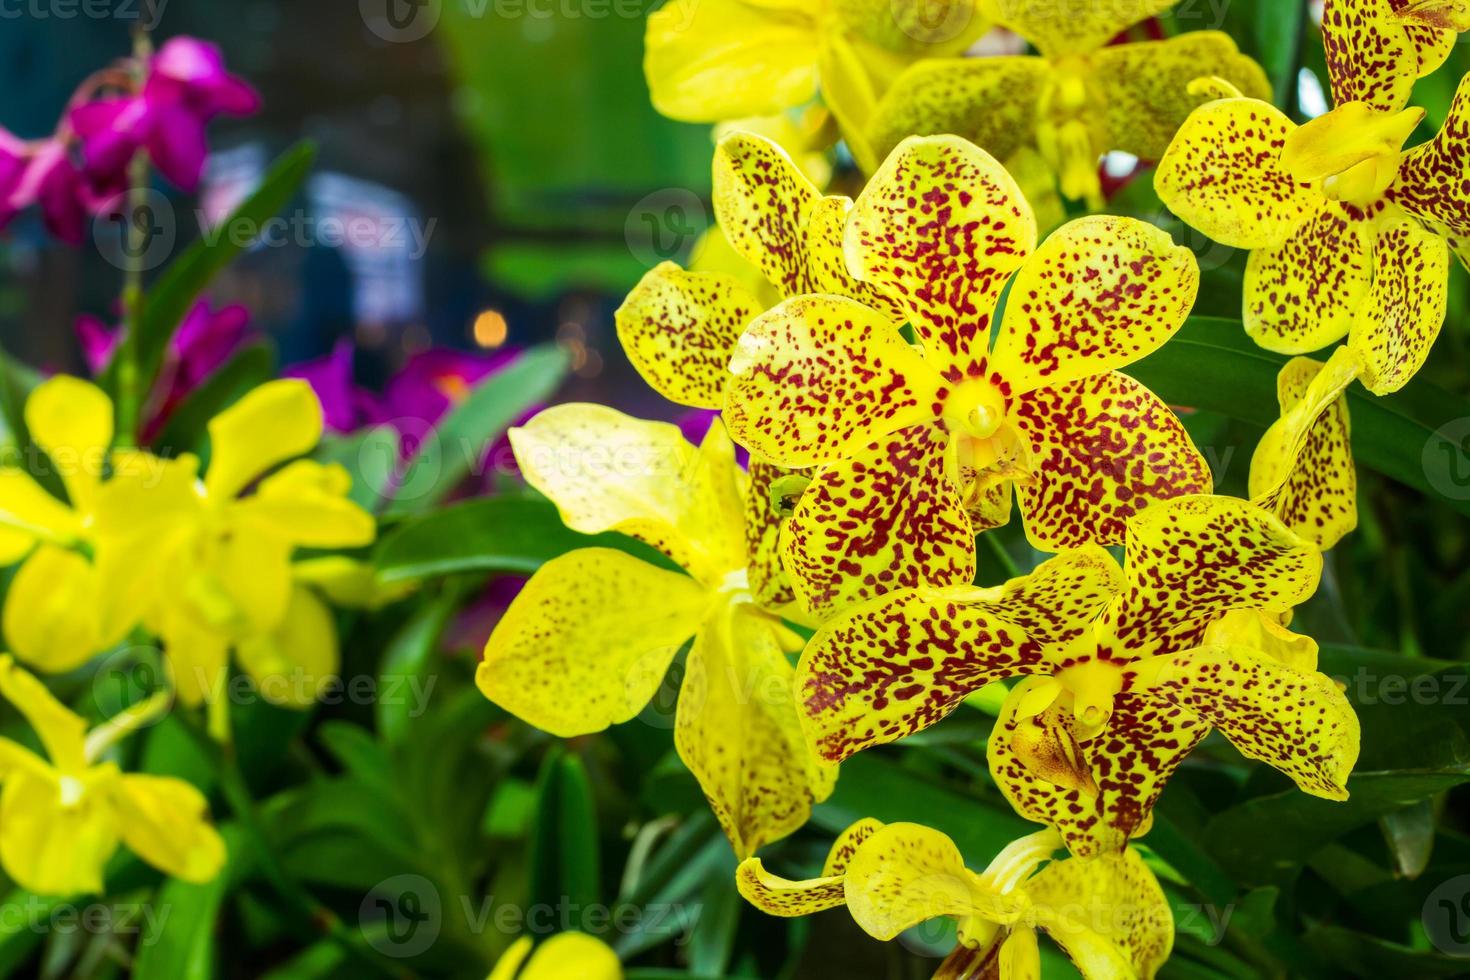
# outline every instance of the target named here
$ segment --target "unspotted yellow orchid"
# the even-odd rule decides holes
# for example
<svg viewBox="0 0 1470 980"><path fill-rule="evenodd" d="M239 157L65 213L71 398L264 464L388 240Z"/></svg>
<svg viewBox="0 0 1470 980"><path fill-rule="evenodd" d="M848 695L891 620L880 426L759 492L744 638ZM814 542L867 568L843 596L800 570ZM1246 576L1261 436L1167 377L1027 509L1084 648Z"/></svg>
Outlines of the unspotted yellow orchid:
<svg viewBox="0 0 1470 980"><path fill-rule="evenodd" d="M802 105L820 94L861 157L861 130L885 86L913 59L957 53L988 28L970 0L672 0L649 16L646 38L645 72L655 108L667 117L690 122L718 122L773 115Z"/></svg>
<svg viewBox="0 0 1470 980"><path fill-rule="evenodd" d="M804 653L797 675L804 728L821 757L834 763L867 746L893 741L943 719L966 697L993 681L1027 677L1008 697L989 744L991 774L1022 815L1059 828L1072 851L1082 856L1121 851L1130 837L1146 831L1152 806L1173 770L1213 726L1245 754L1282 770L1306 792L1329 799L1346 798L1345 780L1357 757L1359 728L1351 706L1335 684L1316 670L1316 645L1280 628L1280 620L1314 592L1321 572L1321 553L1261 507L1229 497L1193 496L1154 506L1129 522L1126 572L1101 548L1073 550L996 589L952 588L905 591L867 603L822 627Z"/></svg>
<svg viewBox="0 0 1470 980"><path fill-rule="evenodd" d="M1159 159L1177 128L1200 100L1187 91L1190 81L1202 75L1219 75L1253 96L1268 98L1271 89L1262 68L1239 53L1232 38L1219 31L1194 32L1167 40L1104 46L1137 21L1171 8L1177 0L1140 0L1072 4L1046 0L982 0L982 8L997 22L1031 40L1042 56L937 59L916 63L895 81L873 112L866 135L875 152L883 154L909 135L952 133L968 137L1003 161L1028 150L1037 149L1059 179L1064 196L1089 201L1094 210L1102 206L1098 159L1109 151L1123 151L1147 160Z"/></svg>
<svg viewBox="0 0 1470 980"><path fill-rule="evenodd" d="M342 467L296 458L316 447L322 433L322 410L305 381L287 380L263 384L209 422L210 461L202 480L197 476L199 460L187 455L169 461L160 472L119 474L99 491L96 520L99 561L128 562L135 587L120 600L138 604L148 628L162 638L176 689L184 703L195 704L214 695L223 679L231 648L267 699L292 706L308 706L336 673L338 655L334 625L327 607L294 577L291 561L295 548L349 548L369 544L375 536L374 518L349 499L350 477Z"/></svg>
<svg viewBox="0 0 1470 980"><path fill-rule="evenodd" d="M617 955L606 944L591 936L576 932L557 933L537 946L529 935L518 939L496 963L486 980L601 980L622 980L624 975Z"/></svg>
<svg viewBox="0 0 1470 980"><path fill-rule="evenodd" d="M699 782L740 857L804 824L811 805L829 795L836 774L817 766L798 729L788 651L802 642L756 602L750 591L747 506L753 523L769 510L769 491L756 489L735 461L733 447L718 420L697 449L671 424L636 420L603 406L574 404L549 409L510 433L518 463L527 481L553 500L569 528L586 533L620 531L656 547L688 573L670 571L614 549L578 549L545 564L518 595L487 643L476 681L487 697L533 725L565 738L590 733L634 718L653 697L681 646L692 637L675 719L676 750Z"/></svg>
<svg viewBox="0 0 1470 980"><path fill-rule="evenodd" d="M740 338L725 412L734 437L754 453L786 467L822 466L783 532L783 555L800 597L818 617L880 592L927 584L968 584L974 579L974 531L1006 523L1014 485L1033 545L1051 551L1087 543L1119 543L1128 517L1154 501L1210 489L1209 471L1173 413L1145 387L1115 371L1159 347L1183 324L1195 296L1199 274L1192 255L1154 227L1126 218L1092 218L1069 223L1038 247L1034 218L1011 178L993 157L958 137L911 138L894 151L852 207L844 235L850 273L891 298L882 308L832 294L797 296L755 319ZM759 236L788 211L779 185L771 184L747 223ZM1001 293L1010 284L1010 298L993 343L991 325ZM915 350L899 331L906 318L921 343ZM765 248L778 255L784 244L770 235Z"/></svg>
<svg viewBox="0 0 1470 980"><path fill-rule="evenodd" d="M44 450L68 497L68 503L56 499L20 468L0 468L0 563L8 564L25 559L11 583L4 610L4 633L11 650L25 662L47 672L73 670L95 654L120 641L137 621L138 612L115 598L135 578L132 569L94 559L96 504L108 467L125 465L143 478L157 474L164 461L132 452L114 463L109 449L114 437L113 406L105 394L93 384L71 377L58 376L39 384L26 401L24 416L34 444Z"/></svg>
<svg viewBox="0 0 1470 980"><path fill-rule="evenodd" d="M1381 51L1353 51L1352 45L1368 45L1371 36L1337 23L1375 4L1353 0L1330 5L1325 24L1337 107L1300 127L1268 103L1229 92L1196 110L1182 126L1156 172L1156 187L1163 201L1186 222L1226 245L1252 250L1246 271L1243 313L1247 332L1261 347L1287 354L1310 353L1347 338L1362 363L1361 381L1377 395L1399 390L1421 368L1445 319L1450 249L1462 253L1470 239L1470 148L1464 137L1470 125L1470 77L1462 80L1445 125L1433 140L1405 151L1404 145L1423 117L1422 109L1402 109L1418 65L1412 54L1400 62ZM1401 25L1388 35L1410 43Z"/></svg>
<svg viewBox="0 0 1470 980"><path fill-rule="evenodd" d="M85 722L53 697L41 682L15 665L10 656L0 654L0 694L28 720L45 749L46 759L8 739L0 739L0 864L17 885L39 894L60 896L103 891L103 869L121 842L144 860L168 874L192 882L206 882L218 874L225 860L224 842L209 822L207 801L192 785L177 778L120 772L116 764L102 758L116 741L167 708L166 696L128 710L88 733Z"/></svg>
<svg viewBox="0 0 1470 980"><path fill-rule="evenodd" d="M773 916L804 915L845 904L858 925L878 940L891 940L905 930L936 917L951 917L957 921L959 943L935 977L995 977L999 980L1031 980L1041 975L1036 930L1048 933L1067 954L1085 979L1152 978L1173 949L1173 919L1169 904L1153 874L1134 851L1089 861L1054 857L1062 842L1052 829L1020 839L1001 851L981 874L970 871L953 841L938 831L912 823L882 824L869 818L854 825L836 840L820 878L794 882L766 872L758 859L747 859L737 871L737 884L746 899Z"/></svg>
<svg viewBox="0 0 1470 980"><path fill-rule="evenodd" d="M1278 395L1282 416L1268 429L1252 456L1248 487L1253 500L1275 513L1288 527L1326 552L1357 526L1356 475L1350 443L1350 423L1345 390L1362 370L1356 354L1349 346L1338 347L1325 365L1306 357L1293 358L1278 374Z"/></svg>

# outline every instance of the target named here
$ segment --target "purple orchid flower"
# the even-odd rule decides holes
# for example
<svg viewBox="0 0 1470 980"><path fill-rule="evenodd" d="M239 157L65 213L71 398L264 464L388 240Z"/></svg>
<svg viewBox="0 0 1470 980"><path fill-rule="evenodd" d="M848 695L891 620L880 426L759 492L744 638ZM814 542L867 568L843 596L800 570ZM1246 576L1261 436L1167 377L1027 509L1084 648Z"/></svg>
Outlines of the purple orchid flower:
<svg viewBox="0 0 1470 980"><path fill-rule="evenodd" d="M285 377L305 379L314 390L322 406L325 426L330 431L345 434L366 427L381 424L388 418L377 396L353 381L353 361L355 349L352 339L343 338L336 343L329 355L287 367L283 373Z"/></svg>
<svg viewBox="0 0 1470 980"><path fill-rule="evenodd" d="M233 304L212 309L208 300L200 300L186 314L170 343L143 430L145 442L161 432L172 413L185 398L235 354L248 338L249 312L244 306ZM121 328L108 325L96 317L84 316L77 319L76 328L83 355L91 372L96 376L106 369L122 337Z"/></svg>
<svg viewBox="0 0 1470 980"><path fill-rule="evenodd" d="M180 37L167 41L149 62L147 77L139 94L94 100L73 108L69 123L81 139L87 172L97 175L122 173L137 150L143 147L164 177L185 191L197 190L207 152L205 125L220 113L244 117L260 108L259 94L241 78L228 74L218 46L194 38Z"/></svg>

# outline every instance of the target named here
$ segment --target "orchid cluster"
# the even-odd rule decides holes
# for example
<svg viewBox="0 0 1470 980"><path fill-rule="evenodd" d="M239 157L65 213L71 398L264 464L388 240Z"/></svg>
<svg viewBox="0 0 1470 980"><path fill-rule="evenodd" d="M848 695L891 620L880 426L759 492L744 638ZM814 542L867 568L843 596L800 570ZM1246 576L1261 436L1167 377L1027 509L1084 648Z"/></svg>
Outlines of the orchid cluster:
<svg viewBox="0 0 1470 980"><path fill-rule="evenodd" d="M1405 108L1414 79L1436 69L1469 21L1455 5L1386 0L1327 0L1322 23L1336 109L1299 127L1271 104L1264 72L1219 31L1132 43L1128 28L1173 6L1172 0L1112 4L990 3L942 5L946 36L922 38L906 6L723 1L664 7L648 24L646 69L656 108L678 119L718 123L712 186L722 260L652 268L616 312L618 338L645 381L676 405L721 413L698 447L670 427L588 404L551 408L510 435L522 470L577 532L621 531L662 553L663 563L611 549L575 551L542 567L488 641L478 680L487 697L534 725L563 737L591 733L638 716L674 660L686 656L675 743L740 857L739 890L761 910L789 917L844 905L863 930L884 941L931 917L955 918L960 942L937 976L1038 976L1037 930L1054 938L1086 977L1152 977L1171 951L1174 923L1150 861L1135 848L1170 777L1212 729L1313 796L1344 801L1359 749L1360 725L1342 689L1318 669L1316 642L1289 629L1294 610L1317 592L1325 552L1357 525L1346 392L1356 379L1377 395L1402 388L1424 362L1444 318L1449 252L1464 255L1470 90L1462 89L1438 137L1404 151L1424 113ZM1050 230L1033 205L1036 159L1075 207L1107 211L1098 158L1115 149L1155 162L1158 194L1185 221L1223 244L1251 249L1243 316L1249 336L1269 351L1303 356L1348 338L1323 361L1297 356L1279 371L1279 413L1251 460L1248 500L1222 495L1175 411L1127 372L1173 339L1193 310L1200 278L1194 254L1137 219L1085 213ZM864 819L838 838L820 878L795 882L767 873L756 851L801 826L854 753L921 733L985 691L1005 692L987 747L990 778L1019 815L1048 828L1005 849L979 874L939 831ZM865 177L856 198L827 194L811 179L810 143L782 148L770 116L824 110ZM996 587L977 586L977 537L1011 521L1013 501L1041 565ZM987 57L966 49L993 24L1027 40L1038 55ZM1095 922L1062 916L1058 907L1091 898L1117 914ZM732 462L731 440L750 454L744 471Z"/></svg>
<svg viewBox="0 0 1470 980"><path fill-rule="evenodd" d="M78 87L52 136L27 141L0 129L0 228L30 206L39 206L49 232L73 246L83 241L88 216L116 212L130 184L128 168L141 151L163 176L183 190L192 191L199 185L207 152L205 126L220 113L243 117L259 110L260 98L247 83L226 71L220 52L213 44L183 36L168 41L156 52L125 60L90 76Z"/></svg>

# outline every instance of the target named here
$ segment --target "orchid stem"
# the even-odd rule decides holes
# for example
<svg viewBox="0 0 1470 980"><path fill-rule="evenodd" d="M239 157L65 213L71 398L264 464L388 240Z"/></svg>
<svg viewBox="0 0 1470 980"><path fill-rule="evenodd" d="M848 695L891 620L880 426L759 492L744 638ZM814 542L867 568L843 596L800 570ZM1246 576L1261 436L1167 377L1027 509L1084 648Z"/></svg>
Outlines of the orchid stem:
<svg viewBox="0 0 1470 980"><path fill-rule="evenodd" d="M143 269L148 229L137 217L147 212L149 171L147 151L139 148L128 167L128 192L125 219L127 245L124 251L125 268L122 301L124 326L117 351L117 443L126 447L136 445L144 393L140 389L140 373L137 338L140 329L143 300ZM153 49L146 22L140 20L133 30L133 52L135 76L139 85Z"/></svg>

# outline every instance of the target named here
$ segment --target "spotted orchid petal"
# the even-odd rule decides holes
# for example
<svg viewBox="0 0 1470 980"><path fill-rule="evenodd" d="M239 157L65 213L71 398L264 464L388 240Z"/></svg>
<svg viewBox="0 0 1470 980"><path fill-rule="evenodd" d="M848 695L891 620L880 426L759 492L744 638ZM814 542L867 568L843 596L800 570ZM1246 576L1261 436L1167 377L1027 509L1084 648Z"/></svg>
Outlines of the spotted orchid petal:
<svg viewBox="0 0 1470 980"><path fill-rule="evenodd" d="M780 643L775 621L747 606L733 605L711 614L696 636L687 661L676 712L675 745L682 760L697 779L737 855L742 861L766 844L788 835L807 821L812 805L828 798L837 777L836 769L819 765L804 741L797 715L790 665ZM600 669L607 670L605 653Z"/></svg>
<svg viewBox="0 0 1470 980"><path fill-rule="evenodd" d="M1375 394L1388 394L1402 389L1424 364L1445 320L1447 311L1449 256L1447 243L1408 218L1381 227L1374 245L1376 274L1359 322L1349 337L1349 344L1362 363L1362 384Z"/></svg>
<svg viewBox="0 0 1470 980"><path fill-rule="evenodd" d="M590 548L571 552L545 563L516 597L487 642L475 681L486 697L535 726L564 737L591 733L633 718L652 699L680 646L697 631L709 601L708 593L692 579L610 549Z"/></svg>
<svg viewBox="0 0 1470 980"><path fill-rule="evenodd" d="M645 73L655 108L665 116L687 122L709 122L774 114L809 100L816 92L816 27L809 14L792 6L750 3L739 0L684 0L667 4L649 15L645 40Z"/></svg>
<svg viewBox="0 0 1470 980"><path fill-rule="evenodd" d="M1188 90L1192 81L1205 75L1226 80L1245 97L1269 100L1273 92L1264 70L1252 59L1240 53L1232 37L1220 31L1194 31L1161 41L1118 44L1103 48L1091 56L1101 106L1105 112L1107 137L1101 151L1121 150L1147 160L1160 160L1177 131L1202 100Z"/></svg>
<svg viewBox="0 0 1470 980"><path fill-rule="evenodd" d="M762 310L761 302L732 277L716 273L687 272L667 261L648 271L614 314L620 344L637 371L660 394L678 404L698 408L721 408L729 376L728 364L736 343L746 324Z"/></svg>
<svg viewBox="0 0 1470 980"><path fill-rule="evenodd" d="M946 454L950 436L942 426L932 423L901 430L844 460L820 470L803 494L781 537L783 559L802 606L822 621L840 610L890 592L922 586L969 586L976 577L974 535L966 512L947 473Z"/></svg>
<svg viewBox="0 0 1470 980"><path fill-rule="evenodd" d="M1193 712L1156 698L1126 693L1116 697L1107 725L1096 737L1084 742L1072 709L1057 701L1036 715L1022 709L1045 682L1034 678L1022 682L1009 693L992 732L987 752L991 774L996 784L1022 817L1057 828L1072 853L1084 859L1123 851L1129 840L1147 830L1153 807L1174 770L1210 730Z"/></svg>
<svg viewBox="0 0 1470 980"><path fill-rule="evenodd" d="M999 56L983 58L930 59L914 63L895 80L876 105L864 134L880 160L911 135L959 134L1003 161L1035 142L1035 123L1050 67L1043 58Z"/></svg>
<svg viewBox="0 0 1470 980"><path fill-rule="evenodd" d="M965 588L919 589L892 594L849 609L816 633L803 655L796 674L803 726L821 758L834 763L870 746L895 741L942 720L968 696L993 681L1040 670L1048 644L1068 642L1083 634L1119 586L1116 564L1103 551L1084 549L1047 561L1032 572L993 589Z"/></svg>
<svg viewBox="0 0 1470 980"><path fill-rule="evenodd" d="M752 596L763 608L775 612L788 611L798 600L782 558L780 543L783 516L772 494L778 491L778 482L792 476L801 481L805 476L753 457L749 467L749 485L746 498L745 521L748 562L748 582Z"/></svg>
<svg viewBox="0 0 1470 980"><path fill-rule="evenodd" d="M850 299L816 294L788 300L754 320L741 339L730 365L733 376L724 416L733 436L751 451L783 466L799 468L841 459L888 434L933 419L942 383L933 367L906 343L894 324L879 312Z"/></svg>
<svg viewBox="0 0 1470 980"><path fill-rule="evenodd" d="M1265 101L1246 98L1228 98L1210 102L1191 113L1160 162L1155 175L1155 187L1163 202L1182 220L1220 243L1239 248L1267 248L1282 245L1301 224L1319 212L1325 199L1321 192L1297 181L1279 162L1288 137L1296 128L1288 117Z"/></svg>
<svg viewBox="0 0 1470 980"><path fill-rule="evenodd" d="M708 586L717 586L731 572L746 567L743 519L744 496L737 467L722 425L712 425L701 449L689 444L676 425L637 419L598 404L567 404L549 408L508 434L520 469L527 482L553 500L568 528L585 533L617 531L642 540L663 552Z"/></svg>
<svg viewBox="0 0 1470 980"><path fill-rule="evenodd" d="M1027 882L1025 888L1034 906L1036 923L1066 952L1086 980L1105 978L1153 978L1172 951L1175 928L1170 903L1154 875L1136 851L1130 849L1119 855L1090 860L1068 859L1052 862Z"/></svg>
<svg viewBox="0 0 1470 980"><path fill-rule="evenodd" d="M1122 544L1128 521L1151 506L1180 496L1209 492L1213 484L1207 464L1172 411L1153 393L1124 374L1109 372L1058 386L1038 389L1018 398L1013 409L1014 420L1032 446L1031 478L1016 485L1029 539L1040 550L1053 551L1089 544Z"/></svg>
<svg viewBox="0 0 1470 980"><path fill-rule="evenodd" d="M1314 594L1322 571L1321 551L1286 527L1276 516L1253 504L1230 496L1189 496L1151 507L1133 519L1128 529L1125 563L1128 587L1105 616L1115 657L1132 658L1176 652L1196 645L1208 623L1235 609L1253 609L1276 613L1288 611Z"/></svg>
<svg viewBox="0 0 1470 980"><path fill-rule="evenodd" d="M847 867L858 846L883 827L884 823L872 818L864 818L851 825L834 840L819 877L805 880L790 880L768 873L759 858L748 858L737 868L736 877L737 888L745 899L769 915L797 918L845 904L844 883Z"/></svg>
<svg viewBox="0 0 1470 980"><path fill-rule="evenodd" d="M1470 144L1470 74L1461 79L1444 124L1433 139L1405 152L1394 181L1384 193L1388 199L1425 223L1427 227L1450 240L1452 247L1462 250L1470 239Z"/></svg>
<svg viewBox="0 0 1470 980"><path fill-rule="evenodd" d="M1303 792L1330 800L1347 800L1347 779L1359 754L1360 726L1350 703L1335 681L1320 673L1297 670L1279 660L1242 647L1199 648L1149 663L1157 669L1148 689L1152 695L1198 715L1205 722L1219 729L1244 756L1263 761L1289 776Z"/></svg>
<svg viewBox="0 0 1470 980"><path fill-rule="evenodd" d="M988 18L1026 38L1048 57L1088 53L1100 48L1132 25L1158 14L1173 6L1178 0L1110 0L1104 3L1058 3L1054 0L980 0L980 9Z"/></svg>
<svg viewBox="0 0 1470 980"><path fill-rule="evenodd" d="M1409 101L1415 79L1435 70L1446 59L1456 39L1456 30L1431 18L1414 16L1415 0L1329 0L1324 5L1321 25L1326 62L1333 98L1338 105L1357 100L1384 111L1397 111Z"/></svg>
<svg viewBox="0 0 1470 980"><path fill-rule="evenodd" d="M990 368L1007 382L1013 395L1045 386L1057 386L1126 366L1159 348L1182 327L1198 293L1199 271L1192 252L1178 245L1160 228L1132 218L1097 216L1071 221L1050 236L1017 272L990 361Z"/></svg>
<svg viewBox="0 0 1470 980"><path fill-rule="evenodd" d="M1014 180L993 156L956 136L908 137L891 153L856 200L847 228L845 244L849 268L856 277L880 287L905 305L930 361L953 383L982 374L995 304L1011 274L1036 247L1037 231L1034 215Z"/></svg>
<svg viewBox="0 0 1470 980"><path fill-rule="evenodd" d="M1266 432L1252 457L1248 484L1251 498L1278 516L1289 528L1326 552L1357 526L1356 475L1351 449L1349 413L1344 392L1362 369L1350 347L1338 347L1326 365L1307 358L1294 358L1278 374L1278 396L1282 415Z"/></svg>
<svg viewBox="0 0 1470 980"><path fill-rule="evenodd" d="M719 225L734 251L761 270L784 299L814 291L807 258L806 232L813 211L823 197L778 144L752 133L732 132L719 140L714 157L712 201Z"/></svg>
<svg viewBox="0 0 1470 980"><path fill-rule="evenodd" d="M975 917L994 922L1015 920L1021 907L1015 898L1003 895L966 868L958 848L950 838L935 830L908 822L885 825L860 844L848 865L843 890L850 913L862 929L877 939L888 941L913 926L939 916Z"/></svg>
<svg viewBox="0 0 1470 980"><path fill-rule="evenodd" d="M1337 203L1328 203L1280 246L1253 250L1247 262L1244 285L1244 319L1246 331L1261 347L1280 353L1294 354L1318 350L1347 336L1360 315L1373 281L1373 245L1371 225L1357 213Z"/></svg>

